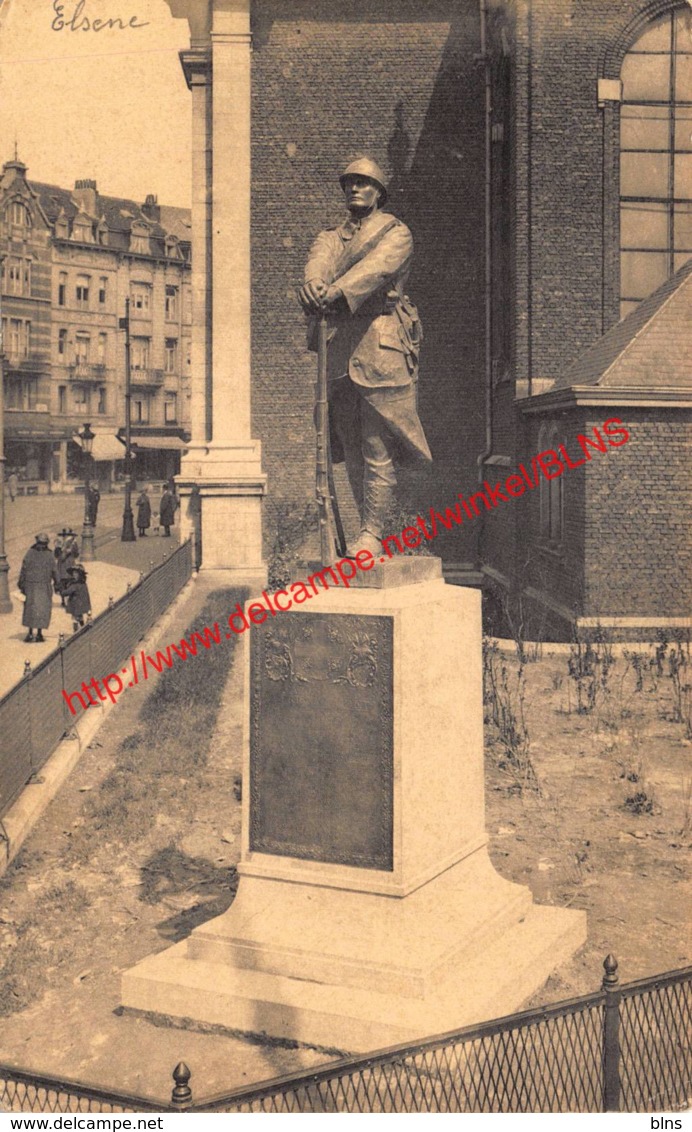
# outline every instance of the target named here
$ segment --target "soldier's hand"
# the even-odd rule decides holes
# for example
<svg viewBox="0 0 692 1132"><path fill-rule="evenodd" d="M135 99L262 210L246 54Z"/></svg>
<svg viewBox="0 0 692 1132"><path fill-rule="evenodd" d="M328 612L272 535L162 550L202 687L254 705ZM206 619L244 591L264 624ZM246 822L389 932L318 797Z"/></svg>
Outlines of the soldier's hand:
<svg viewBox="0 0 692 1132"><path fill-rule="evenodd" d="M327 284L322 279L315 279L306 282L299 292L299 298L304 310L308 313L314 314L322 312L323 302L328 290Z"/></svg>
<svg viewBox="0 0 692 1132"><path fill-rule="evenodd" d="M343 291L338 287L333 285L328 288L323 300L323 306L333 308L343 299Z"/></svg>

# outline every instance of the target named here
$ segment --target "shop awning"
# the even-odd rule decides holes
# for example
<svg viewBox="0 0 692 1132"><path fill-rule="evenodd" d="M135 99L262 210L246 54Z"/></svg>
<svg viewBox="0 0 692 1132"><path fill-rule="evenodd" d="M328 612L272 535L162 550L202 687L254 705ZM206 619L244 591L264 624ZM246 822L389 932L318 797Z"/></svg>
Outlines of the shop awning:
<svg viewBox="0 0 692 1132"><path fill-rule="evenodd" d="M105 433L96 433L92 446L92 458L96 461L106 461L121 460L125 459L126 452L124 444L119 441L115 434ZM82 442L79 435L75 435L71 438L80 447L82 447Z"/></svg>
<svg viewBox="0 0 692 1132"><path fill-rule="evenodd" d="M168 450L183 451L189 448L189 443L176 436L137 436L132 438L132 444L135 449Z"/></svg>

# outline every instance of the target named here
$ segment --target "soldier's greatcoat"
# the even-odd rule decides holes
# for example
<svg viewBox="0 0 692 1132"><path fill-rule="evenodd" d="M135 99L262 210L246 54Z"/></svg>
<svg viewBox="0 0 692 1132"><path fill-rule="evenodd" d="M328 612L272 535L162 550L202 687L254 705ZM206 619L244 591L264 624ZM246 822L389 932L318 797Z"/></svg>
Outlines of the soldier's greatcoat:
<svg viewBox="0 0 692 1132"><path fill-rule="evenodd" d="M43 629L49 627L52 613L52 597L54 589L58 582L58 575L53 554L44 544L36 544L28 550L22 563L17 587L26 597L22 621L23 625L28 628Z"/></svg>
<svg viewBox="0 0 692 1132"><path fill-rule="evenodd" d="M320 279L341 289L345 301L337 312L329 316L328 380L332 383L339 378L348 377L386 422L390 431L401 443L400 450L429 462L431 455L417 411L416 388L421 331L416 309L404 293L414 246L411 233L403 223L389 214L377 211L361 221L347 220L341 226L321 232L312 245L305 271L305 282ZM332 450L335 461L342 459L336 435L332 435Z"/></svg>

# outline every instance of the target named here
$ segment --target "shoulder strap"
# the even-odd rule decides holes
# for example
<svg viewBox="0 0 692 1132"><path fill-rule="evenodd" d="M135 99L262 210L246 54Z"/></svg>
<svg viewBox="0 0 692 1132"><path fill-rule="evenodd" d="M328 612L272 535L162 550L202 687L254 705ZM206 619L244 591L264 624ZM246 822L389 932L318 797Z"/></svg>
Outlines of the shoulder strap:
<svg viewBox="0 0 692 1132"><path fill-rule="evenodd" d="M391 216L367 239L361 243L355 237L339 258L335 270L334 283L349 270L369 254L381 241L386 234L401 222L396 217Z"/></svg>

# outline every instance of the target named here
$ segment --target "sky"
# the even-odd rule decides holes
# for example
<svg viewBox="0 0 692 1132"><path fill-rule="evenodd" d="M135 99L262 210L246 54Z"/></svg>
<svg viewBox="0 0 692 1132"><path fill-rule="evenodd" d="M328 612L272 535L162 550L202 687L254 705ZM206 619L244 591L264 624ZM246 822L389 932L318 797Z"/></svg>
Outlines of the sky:
<svg viewBox="0 0 692 1132"><path fill-rule="evenodd" d="M191 101L177 53L190 45L187 20L173 19L165 0L0 0L0 164L13 157L16 138L18 157L28 166L28 178L71 188L77 179L94 178L101 193L143 201L149 192L158 196L159 203L190 207ZM85 29L84 20L115 18L127 25L132 17L145 27ZM65 28L53 31L52 24L61 5ZM71 30L69 23L80 3L79 30Z"/></svg>

